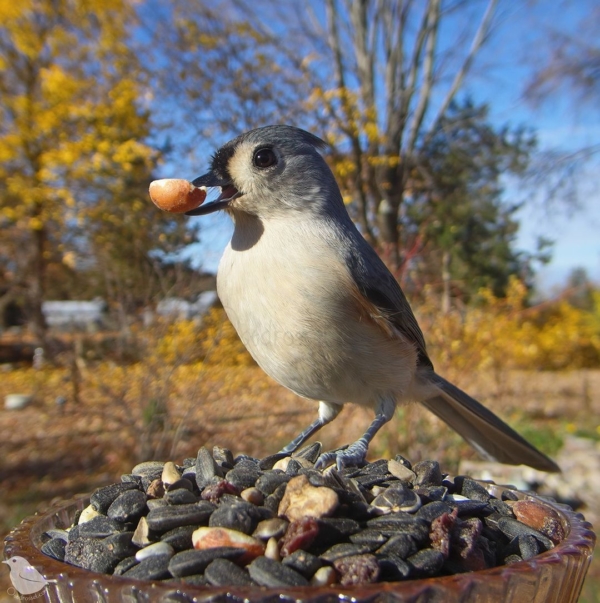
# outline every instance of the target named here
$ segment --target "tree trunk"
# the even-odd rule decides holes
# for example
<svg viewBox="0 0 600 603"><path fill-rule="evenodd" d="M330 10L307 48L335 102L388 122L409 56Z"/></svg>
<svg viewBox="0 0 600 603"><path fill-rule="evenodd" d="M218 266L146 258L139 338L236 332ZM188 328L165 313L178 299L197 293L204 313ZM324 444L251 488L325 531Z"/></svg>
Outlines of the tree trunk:
<svg viewBox="0 0 600 603"><path fill-rule="evenodd" d="M45 251L46 235L45 228L32 230L32 248L31 269L29 293L29 321L35 338L36 338L38 345L47 351L47 324L43 313L42 306L45 295L45 283L46 261L44 255Z"/></svg>
<svg viewBox="0 0 600 603"><path fill-rule="evenodd" d="M441 310L443 314L449 314L451 307L451 276L450 269L451 255L448 250L444 250L442 257L442 282L443 286L441 304Z"/></svg>

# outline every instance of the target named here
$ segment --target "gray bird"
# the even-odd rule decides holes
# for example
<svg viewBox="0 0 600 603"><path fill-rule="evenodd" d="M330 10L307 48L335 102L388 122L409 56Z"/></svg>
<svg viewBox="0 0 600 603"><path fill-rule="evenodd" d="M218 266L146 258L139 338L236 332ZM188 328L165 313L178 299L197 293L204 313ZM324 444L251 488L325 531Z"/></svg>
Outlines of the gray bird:
<svg viewBox="0 0 600 603"><path fill-rule="evenodd" d="M193 181L194 186L221 187L220 197L191 211L187 215L201 215L224 209L234 221L234 232L219 264L217 280L218 295L242 341L261 368L282 385L303 397L319 401L318 418L281 452L291 453L337 416L346 401L373 408L376 416L362 437L343 450L323 453L317 463L321 468L336 461L338 468L363 463L372 438L393 416L397 403L420 402L454 429L486 458L510 464L525 464L544 471L558 472L560 468L481 404L436 373L427 353L424 337L399 284L350 219L334 177L319 151L326 144L314 135L292 126L279 125L260 128L246 133L225 144L214 154L209 172Z"/></svg>

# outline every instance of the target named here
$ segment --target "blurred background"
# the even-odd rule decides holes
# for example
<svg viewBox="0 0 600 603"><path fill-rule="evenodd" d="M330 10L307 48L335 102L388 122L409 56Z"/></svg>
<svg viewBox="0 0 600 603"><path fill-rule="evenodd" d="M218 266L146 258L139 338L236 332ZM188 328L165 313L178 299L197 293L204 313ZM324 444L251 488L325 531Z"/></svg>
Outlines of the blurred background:
<svg viewBox="0 0 600 603"><path fill-rule="evenodd" d="M51 501L111 483L141 459L182 460L206 444L260 457L275 452L316 416L316 403L299 399L268 378L246 353L218 302L214 274L231 229L227 216L188 217L160 212L148 199L148 183L162 177L191 179L205 172L214 150L247 129L286 122L309 130L327 141L326 158L337 177L352 218L401 283L421 323L436 369L487 405L566 469L559 477L479 463L476 453L434 417L414 406L400 409L371 446L371 459L401 453L412 461L438 459L447 473L467 472L543 492L579 508L590 521L599 521L600 387L600 7L595 0L546 1L474 0L311 0L306 2L251 0L0 0L0 534ZM368 411L350 407L319 437L328 448L356 439L369 419ZM580 601L600 601L600 569L595 563ZM9 585L6 572L0 574L0 602Z"/></svg>

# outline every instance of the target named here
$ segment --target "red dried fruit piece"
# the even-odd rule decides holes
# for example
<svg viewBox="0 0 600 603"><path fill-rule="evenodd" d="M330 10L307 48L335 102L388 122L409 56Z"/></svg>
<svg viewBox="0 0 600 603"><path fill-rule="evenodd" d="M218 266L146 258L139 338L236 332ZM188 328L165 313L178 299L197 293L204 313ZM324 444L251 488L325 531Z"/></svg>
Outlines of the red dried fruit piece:
<svg viewBox="0 0 600 603"><path fill-rule="evenodd" d="M478 540L481 534L483 526L480 520L476 518L471 518L464 521L458 520L454 526L451 533L451 543L450 552L453 557L459 557L462 567L467 571L476 571L486 569L487 565L483 551L479 545Z"/></svg>
<svg viewBox="0 0 600 603"><path fill-rule="evenodd" d="M225 480L223 480L215 484L209 485L202 490L201 497L203 500L207 500L211 502L217 502L223 494L240 495L240 490L236 486Z"/></svg>
<svg viewBox="0 0 600 603"><path fill-rule="evenodd" d="M304 517L304 518L291 522L282 538L280 552L284 557L299 549L306 550L313 543L319 532L319 528L317 520L312 517Z"/></svg>
<svg viewBox="0 0 600 603"><path fill-rule="evenodd" d="M453 528L457 520L458 510L456 507L451 513L444 513L432 521L430 532L430 539L433 548L441 552L446 559L450 553L451 533Z"/></svg>
<svg viewBox="0 0 600 603"><path fill-rule="evenodd" d="M526 525L537 530L549 538L555 544L559 543L564 539L565 534L559 514L553 509L535 501L525 500L515 502L511 507L517 519Z"/></svg>
<svg viewBox="0 0 600 603"><path fill-rule="evenodd" d="M334 561L334 568L341 574L340 583L343 586L350 586L367 584L377 582L379 575L379 567L376 557L370 554L356 555L341 558Z"/></svg>

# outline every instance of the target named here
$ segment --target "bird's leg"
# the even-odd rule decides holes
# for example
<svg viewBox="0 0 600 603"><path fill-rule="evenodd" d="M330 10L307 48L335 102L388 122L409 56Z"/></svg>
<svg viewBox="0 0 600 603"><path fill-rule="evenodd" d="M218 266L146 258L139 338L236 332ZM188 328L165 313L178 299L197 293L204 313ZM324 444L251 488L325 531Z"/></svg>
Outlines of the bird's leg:
<svg viewBox="0 0 600 603"><path fill-rule="evenodd" d="M337 405L322 401L319 401L318 418L307 428L301 433L291 442L280 451L280 453L290 454L297 450L305 441L324 426L332 421L339 413L341 411L342 405Z"/></svg>
<svg viewBox="0 0 600 603"><path fill-rule="evenodd" d="M320 469L324 468L336 461L338 470L342 470L344 466L358 466L365 462L369 444L383 425L392 419L396 406L395 399L391 397L379 399L375 411L376 416L362 437L345 449L323 453L316 462L315 468Z"/></svg>

